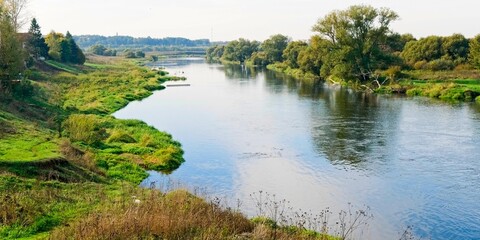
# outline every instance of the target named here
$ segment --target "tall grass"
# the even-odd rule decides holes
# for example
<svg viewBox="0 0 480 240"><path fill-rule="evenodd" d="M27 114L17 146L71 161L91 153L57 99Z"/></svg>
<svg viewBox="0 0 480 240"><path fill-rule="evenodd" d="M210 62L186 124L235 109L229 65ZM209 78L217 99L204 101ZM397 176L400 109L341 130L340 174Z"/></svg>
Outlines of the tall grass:
<svg viewBox="0 0 480 240"><path fill-rule="evenodd" d="M242 233L252 231L254 225L240 213L227 210L196 197L185 191L179 190L165 194L155 190L132 189L129 195L110 203L104 210L91 214L67 227L54 230L49 239L224 239L231 238Z"/></svg>

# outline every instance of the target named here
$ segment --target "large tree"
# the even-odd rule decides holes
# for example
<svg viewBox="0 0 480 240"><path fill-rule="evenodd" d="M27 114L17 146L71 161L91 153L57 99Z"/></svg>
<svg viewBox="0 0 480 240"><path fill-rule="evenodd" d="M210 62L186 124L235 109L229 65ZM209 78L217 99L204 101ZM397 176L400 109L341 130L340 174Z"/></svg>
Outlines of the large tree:
<svg viewBox="0 0 480 240"><path fill-rule="evenodd" d="M17 32L28 22L27 19L24 14L24 11L27 6L29 0L0 0L1 3L3 1L4 9L5 14L8 15L13 25L15 32Z"/></svg>
<svg viewBox="0 0 480 240"><path fill-rule="evenodd" d="M390 9L384 8L377 9L370 6L358 5L342 11L334 11L318 21L313 27L313 31L318 33L323 38L329 41L330 54L334 55L332 59L336 60L335 65L337 71L329 73L338 75L343 78L350 78L355 77L363 81L369 80L374 70L385 64L385 61L389 59L386 55L392 54L384 50L384 46L387 45L387 38L391 33L390 26L391 22L398 19L398 15Z"/></svg>
<svg viewBox="0 0 480 240"><path fill-rule="evenodd" d="M286 49L289 42L289 38L286 36L279 34L272 36L261 44L261 50L265 53L266 59L267 64L284 61L283 60L283 51Z"/></svg>
<svg viewBox="0 0 480 240"><path fill-rule="evenodd" d="M239 40L235 40L230 42L225 46L223 56L223 60L241 62L242 64L246 60L250 58L254 52L258 51L258 50L260 43L256 41L251 41L241 38Z"/></svg>
<svg viewBox="0 0 480 240"><path fill-rule="evenodd" d="M49 48L50 49L48 53L50 57L57 61L66 62L66 63L83 64L85 61L85 56L82 51L75 42L72 36L68 31L66 35L59 33L53 32L53 31L44 38Z"/></svg>
<svg viewBox="0 0 480 240"><path fill-rule="evenodd" d="M41 32L41 29L36 19L34 18L33 18L28 32L29 34L29 38L27 42L27 48L30 54L32 54L35 58L44 57L48 57L48 51L49 49Z"/></svg>
<svg viewBox="0 0 480 240"><path fill-rule="evenodd" d="M5 4L4 6L0 0L0 90L9 90L11 86L12 80L15 80L19 78L19 74L23 71L24 65L24 56L22 48L15 29L14 23L11 18L9 14L5 10Z"/></svg>
<svg viewBox="0 0 480 240"><path fill-rule="evenodd" d="M471 65L476 68L479 69L480 69L480 34L471 39L470 39L469 43L470 51L468 57Z"/></svg>
<svg viewBox="0 0 480 240"><path fill-rule="evenodd" d="M293 41L288 44L286 48L283 52L283 58L285 62L289 67L293 68L297 68L299 67L298 60L299 55L301 51L305 49L308 46L306 42L302 41Z"/></svg>

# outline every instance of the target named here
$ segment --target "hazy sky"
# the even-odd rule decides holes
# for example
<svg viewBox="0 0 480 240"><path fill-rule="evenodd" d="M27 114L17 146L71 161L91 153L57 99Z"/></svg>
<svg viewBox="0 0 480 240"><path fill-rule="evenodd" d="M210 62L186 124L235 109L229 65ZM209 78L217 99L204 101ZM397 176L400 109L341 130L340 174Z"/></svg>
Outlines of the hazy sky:
<svg viewBox="0 0 480 240"><path fill-rule="evenodd" d="M117 34L139 37L151 36L156 38L167 37L184 37L193 39L206 38L217 40L231 40L243 37L248 39L263 40L274 34L279 33L290 36L294 39L307 39L312 35L311 26L321 17L333 10L346 8L351 5L360 4L367 4L377 7L387 7L397 12L401 19L392 25L394 30L401 33L411 33L416 37L421 37L429 35L450 35L454 33L462 33L468 38L480 33L480 0L373 0L369 1L349 0L170 0L137 0L133 1L123 0L30 0L28 11L30 15L37 18L44 34L52 30L65 33L68 29L73 35L88 34L113 35Z"/></svg>

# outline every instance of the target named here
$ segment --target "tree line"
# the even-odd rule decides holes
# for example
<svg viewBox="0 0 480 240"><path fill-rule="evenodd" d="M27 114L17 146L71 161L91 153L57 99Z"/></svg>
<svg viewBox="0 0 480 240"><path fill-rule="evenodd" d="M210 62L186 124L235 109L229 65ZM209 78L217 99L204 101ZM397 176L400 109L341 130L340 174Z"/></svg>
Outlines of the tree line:
<svg viewBox="0 0 480 240"><path fill-rule="evenodd" d="M345 10L333 11L322 18L311 28L315 34L307 41L293 41L288 37L280 34L272 36L268 39L262 42L241 39L232 41L225 45L218 45L208 48L206 52L206 60L244 63L260 66L273 64L276 68L302 71L302 73L326 79L356 80L362 82L368 82L375 78L379 70L397 71L404 69L447 70L480 68L480 34L470 40L460 34L445 37L431 36L419 39L415 39L411 34L400 34L391 30L390 25L399 18L398 13L386 8L376 8L364 5L355 5Z"/></svg>
<svg viewBox="0 0 480 240"><path fill-rule="evenodd" d="M185 38L175 37L162 38L160 39L148 37L144 38L136 38L129 36L112 36L90 35L81 35L79 36L74 36L75 41L77 42L79 46L85 49L96 45L100 45L107 46L110 48L135 48L147 46L176 46L189 47L206 46L210 46L210 41L207 39L190 40Z"/></svg>
<svg viewBox="0 0 480 240"><path fill-rule="evenodd" d="M25 79L25 71L34 66L36 62L51 59L57 61L66 63L81 64L85 63L85 56L74 40L72 35L68 32L64 35L53 31L44 37L41 32L41 28L35 18L32 19L27 33L18 33L25 21L21 14L28 0L0 0L0 93L4 96L12 93L25 94L31 93L32 89L30 82Z"/></svg>

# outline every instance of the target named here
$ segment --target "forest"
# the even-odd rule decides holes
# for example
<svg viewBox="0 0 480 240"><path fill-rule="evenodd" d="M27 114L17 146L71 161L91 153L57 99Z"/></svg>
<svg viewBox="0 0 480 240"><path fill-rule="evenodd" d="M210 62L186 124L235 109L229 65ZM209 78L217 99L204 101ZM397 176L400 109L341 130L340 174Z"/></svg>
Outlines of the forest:
<svg viewBox="0 0 480 240"><path fill-rule="evenodd" d="M208 39L204 39L192 40L184 38L177 37L157 38L146 37L142 38L137 38L129 36L111 36L89 35L81 35L79 36L74 36L75 41L83 48L88 48L95 45L102 45L107 46L110 48L136 48L148 46L152 47L153 46L159 47L162 46L166 47L173 46L191 47L208 46L210 45L210 41Z"/></svg>
<svg viewBox="0 0 480 240"><path fill-rule="evenodd" d="M398 14L390 9L359 5L344 10L334 11L318 20L311 29L315 34L307 41L294 41L287 36L279 34L272 36L263 42L253 41L241 38L224 45L211 46L206 53L207 60L212 61L231 63L242 63L255 66L268 66L268 68L298 76L302 78L317 78L336 83L350 83L349 85L361 85L369 89L378 88L387 83L394 83L406 73L429 73L434 72L445 73L454 71L458 73L454 78L466 79L479 78L476 70L480 69L480 34L472 38L467 38L461 34L454 34L450 36L430 36L418 39L410 34L400 34L391 30L391 23L399 19ZM480 93L476 91L472 100ZM418 79L418 74L411 78Z"/></svg>

